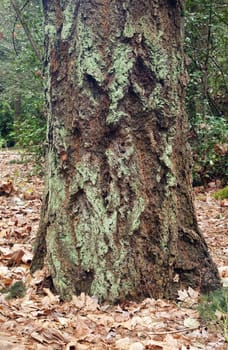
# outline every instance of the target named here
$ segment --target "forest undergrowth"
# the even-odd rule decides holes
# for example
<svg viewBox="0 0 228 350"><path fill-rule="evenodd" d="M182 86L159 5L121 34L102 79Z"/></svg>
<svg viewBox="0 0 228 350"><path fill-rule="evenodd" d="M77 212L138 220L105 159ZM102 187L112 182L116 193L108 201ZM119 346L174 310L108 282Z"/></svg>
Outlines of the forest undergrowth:
<svg viewBox="0 0 228 350"><path fill-rule="evenodd" d="M43 187L43 178L34 175L34 164L32 157L28 162L29 156L22 156L20 152L1 150L0 155L0 350L60 349L73 350L101 349L126 350L159 350L190 349L223 350L227 349L226 329L228 320L227 309L228 305L224 305L224 300L228 304L227 288L224 289L222 304L219 300L212 311L214 317L204 318L198 307L202 302L202 298L197 291L191 289L179 291L179 298L175 301L147 299L140 303L128 302L113 306L107 304L99 305L95 298L91 298L83 294L73 298L71 302L62 303L57 295L53 294L49 288L49 273L47 269L37 272L31 277L29 268L32 257L32 247L38 227ZM195 202L199 224L207 242L211 254L219 269L223 285L228 287L228 199L216 200L213 195L220 183L209 183L208 188L200 187L195 188Z"/></svg>

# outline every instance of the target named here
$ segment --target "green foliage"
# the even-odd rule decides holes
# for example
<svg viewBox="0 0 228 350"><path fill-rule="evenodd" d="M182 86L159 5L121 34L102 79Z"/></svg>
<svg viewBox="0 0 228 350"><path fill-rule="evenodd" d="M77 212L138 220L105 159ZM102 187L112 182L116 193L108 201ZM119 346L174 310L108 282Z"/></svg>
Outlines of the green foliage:
<svg viewBox="0 0 228 350"><path fill-rule="evenodd" d="M228 197L228 186L226 186L226 187L218 191L214 194L214 198L217 199L222 199L220 200L227 199Z"/></svg>
<svg viewBox="0 0 228 350"><path fill-rule="evenodd" d="M228 138L228 130L225 118L216 116L202 116L201 114L197 114L194 118L191 119L191 133L192 137L190 141L192 146L194 163L194 176L195 184L199 184L207 182L214 178L216 179L221 178L225 183L228 179L228 155L226 142Z"/></svg>
<svg viewBox="0 0 228 350"><path fill-rule="evenodd" d="M42 152L42 146L41 141L45 139L46 128L46 124L45 121L33 115L29 117L31 118L25 118L22 122L20 121L16 121L14 125L16 131L18 132L13 131L15 141L17 146L24 148L28 148L30 152L34 152L38 153Z"/></svg>
<svg viewBox="0 0 228 350"><path fill-rule="evenodd" d="M215 291L203 296L198 308L199 313L201 317L206 323L209 326L214 326L219 327L222 331L226 341L228 342L228 336L227 332L228 322L228 287L223 288Z"/></svg>
<svg viewBox="0 0 228 350"><path fill-rule="evenodd" d="M5 146L10 146L13 144L13 140L10 134L12 132L13 128L13 111L11 107L7 101L0 101L0 147Z"/></svg>
<svg viewBox="0 0 228 350"><path fill-rule="evenodd" d="M11 146L14 144L17 146L29 147L30 151L35 150L39 150L45 137L45 127L46 123L44 115L44 106L42 68L42 62L40 62L35 54L20 22L9 0L6 0L0 3L0 10L3 15L0 19L0 57L1 61L0 82L0 88L1 92L0 99L0 116L1 120L0 127L0 146ZM25 3L20 0L17 3L23 15L24 20L27 24L34 40L41 52L43 47L43 22L40 4L40 0L31 0ZM1 106L9 106L8 110Z"/></svg>
<svg viewBox="0 0 228 350"><path fill-rule="evenodd" d="M187 0L186 5L186 32L185 47L188 58L188 70L190 77L190 83L188 87L187 107L194 107L192 113L200 110L204 112L209 110L211 114L224 114L222 103L224 98L226 98L228 90L227 73L228 64L226 55L228 47L228 7L220 0L213 1L203 0ZM189 108L189 113L192 111Z"/></svg>
<svg viewBox="0 0 228 350"><path fill-rule="evenodd" d="M26 293L26 289L25 285L23 281L17 281L8 288L5 289L0 292L4 293L8 293L7 295L7 299L22 298L24 297Z"/></svg>
<svg viewBox="0 0 228 350"><path fill-rule="evenodd" d="M29 152L34 152L38 153L42 152L42 144L45 138L46 130L46 120L43 109L43 103L42 96L34 96L33 92L30 92L28 95L23 97L20 108L21 113L14 121L14 127L10 135L13 137L16 146L20 148L28 148Z"/></svg>
<svg viewBox="0 0 228 350"><path fill-rule="evenodd" d="M185 47L188 72L190 80L187 89L186 106L189 117L191 131L190 136L190 142L193 148L194 158L194 177L195 183L200 184L217 177L227 181L228 171L226 167L228 154L225 152L216 152L215 147L217 145L223 144L227 142L227 130L228 108L227 94L228 92L228 63L227 59L228 43L228 6L221 0L212 1L202 0L187 0L186 5L186 34Z"/></svg>

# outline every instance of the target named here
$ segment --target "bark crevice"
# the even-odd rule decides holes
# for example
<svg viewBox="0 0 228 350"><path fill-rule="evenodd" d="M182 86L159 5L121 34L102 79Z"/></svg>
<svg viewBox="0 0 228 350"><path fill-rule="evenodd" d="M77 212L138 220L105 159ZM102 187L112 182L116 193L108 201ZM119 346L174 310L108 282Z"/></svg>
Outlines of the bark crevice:
<svg viewBox="0 0 228 350"><path fill-rule="evenodd" d="M33 271L43 265L44 261L48 265L56 290L64 300L76 293L85 292L104 300L114 302L125 298L140 299L147 297L175 297L177 290L190 286L204 290L218 288L220 283L217 269L210 256L204 239L198 228L194 211L191 184L191 156L187 143L187 122L184 110L184 89L185 73L183 63L183 48L181 6L178 0L175 11L172 2L155 1L152 5L149 0L125 2L103 0L98 2L66 2L64 9L59 8L55 2L46 2L44 9L46 20L46 51L48 126L49 144L46 189L47 196L43 206L32 266Z"/></svg>

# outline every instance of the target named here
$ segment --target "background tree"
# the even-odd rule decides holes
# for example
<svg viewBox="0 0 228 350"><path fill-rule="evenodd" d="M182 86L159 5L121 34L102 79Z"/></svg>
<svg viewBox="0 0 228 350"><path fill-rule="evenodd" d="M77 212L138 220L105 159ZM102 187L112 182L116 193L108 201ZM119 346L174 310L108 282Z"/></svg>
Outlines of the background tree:
<svg viewBox="0 0 228 350"><path fill-rule="evenodd" d="M227 2L222 0L211 1L187 0L186 5L186 33L185 46L188 57L188 69L190 80L187 90L186 105L191 127L191 137L190 139L193 150L194 160L194 174L195 184L204 183L214 179L222 179L224 183L228 181L228 147L227 143L228 135L227 123L228 119L228 102L227 98L228 94L228 78L227 74L228 68L227 61L228 39L228 11Z"/></svg>
<svg viewBox="0 0 228 350"><path fill-rule="evenodd" d="M187 61L190 80L187 90L186 103L191 129L189 138L193 150L194 164L193 172L194 176L194 184L205 184L211 180L220 178L224 184L228 180L228 150L227 141L228 135L227 126L227 60L228 16L226 3L222 0L211 1L187 0L185 13L186 31L185 49L188 57ZM41 66L39 60L42 49L43 27L42 16L40 10L40 1L36 0L2 0L0 6L1 13L0 24L0 46L1 64L0 81L1 85L0 110L1 116L0 135L0 146L5 145L11 146L15 143L19 146L27 147L31 150L41 151L40 145L44 139L46 122L43 111L42 77Z"/></svg>
<svg viewBox="0 0 228 350"><path fill-rule="evenodd" d="M46 127L46 120L44 116L43 103L42 63L31 45L20 19L10 0L3 0L0 5L1 16L0 23L0 31L1 35L0 40L1 69L0 73L1 95L0 100L2 121L0 127L0 140L3 145L10 145L15 144L22 146L36 147L44 137ZM40 51L42 52L43 42L43 22L39 0L24 1L12 1L20 12L24 22L23 24L29 27L29 34L33 39Z"/></svg>
<svg viewBox="0 0 228 350"><path fill-rule="evenodd" d="M220 286L217 270L209 255L205 242L198 228L192 203L190 150L187 144L188 129L184 106L186 76L183 65L183 1L169 1L85 1L69 0L65 2L45 0L43 4L45 19L45 64L47 72L48 136L48 168L45 194L39 231L36 242L32 271L47 264L56 290L63 299L69 299L73 293L85 292L103 299L113 301L126 298L163 297L174 297L178 289L189 286L203 290L214 289Z"/></svg>

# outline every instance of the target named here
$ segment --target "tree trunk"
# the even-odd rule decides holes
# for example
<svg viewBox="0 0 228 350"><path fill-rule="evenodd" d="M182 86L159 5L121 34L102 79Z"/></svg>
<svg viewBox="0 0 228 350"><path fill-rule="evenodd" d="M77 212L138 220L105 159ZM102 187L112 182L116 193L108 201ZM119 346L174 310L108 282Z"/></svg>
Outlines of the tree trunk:
<svg viewBox="0 0 228 350"><path fill-rule="evenodd" d="M186 79L183 63L183 31L182 18L183 4L182 0L130 1L109 0L59 1L43 0L46 28L46 65L48 77L47 100L49 115L48 136L49 146L45 196L32 266L32 272L46 264L50 270L55 289L63 299L70 299L72 294L84 292L112 302L127 298L141 299L145 297L175 297L177 290L189 286L203 290L214 289L220 286L217 269L210 256L205 242L198 228L194 211L191 184L191 160L187 139L187 122L184 110L184 94Z"/></svg>

